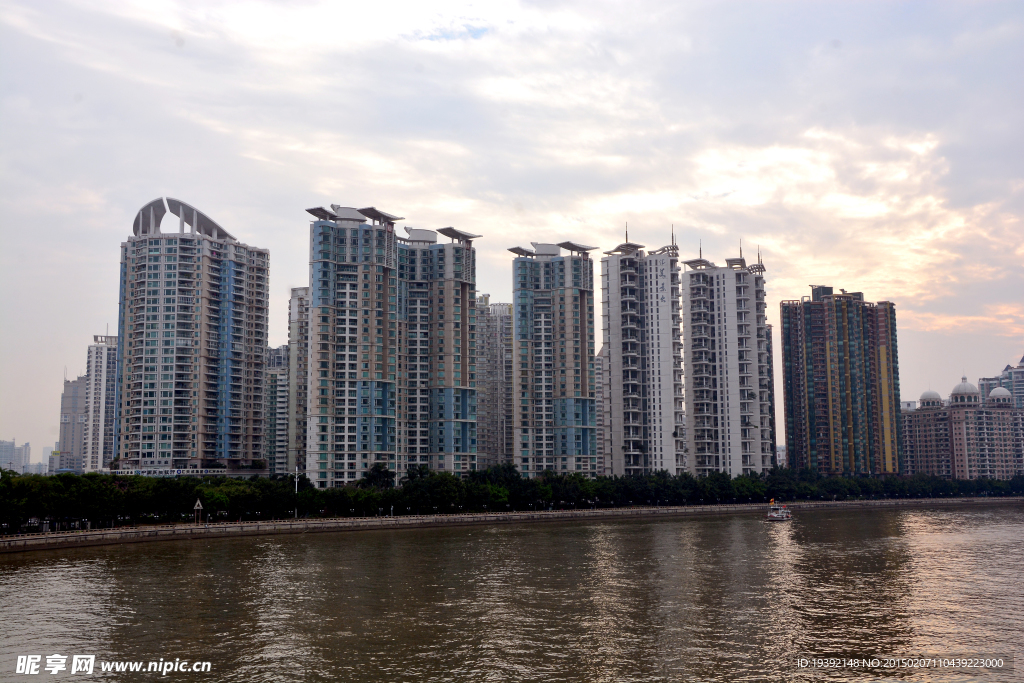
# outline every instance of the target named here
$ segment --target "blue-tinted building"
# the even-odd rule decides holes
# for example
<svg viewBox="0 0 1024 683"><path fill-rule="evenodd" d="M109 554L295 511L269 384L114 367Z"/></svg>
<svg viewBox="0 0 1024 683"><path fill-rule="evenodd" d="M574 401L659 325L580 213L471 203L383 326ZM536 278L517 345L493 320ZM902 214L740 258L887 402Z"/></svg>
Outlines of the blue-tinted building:
<svg viewBox="0 0 1024 683"><path fill-rule="evenodd" d="M116 454L111 469L157 475L214 473L244 476L266 473L264 383L268 299L269 251L242 244L204 213L178 200L162 197L144 206L136 216L132 235L121 246L121 266L116 396ZM160 224L167 212L179 219L171 230L162 230Z"/></svg>
<svg viewBox="0 0 1024 683"><path fill-rule="evenodd" d="M454 472L475 470L476 447L475 338L475 255L471 235L447 227L439 232L452 240L450 244L438 244L435 231L407 229L408 238L397 237L394 224L402 219L372 208L356 209L335 205L307 210L317 219L310 226L310 272L308 337L308 405L306 425L306 472L321 487L334 487L357 480L376 463L384 464L401 478L411 465L425 464L432 469Z"/></svg>
<svg viewBox="0 0 1024 683"><path fill-rule="evenodd" d="M516 427L514 439L516 467L528 478L548 470L568 474L597 456L595 384L595 347L593 265L588 253L593 248L570 242L558 244L532 243L533 249L518 247L510 249L516 256L513 262L513 407Z"/></svg>

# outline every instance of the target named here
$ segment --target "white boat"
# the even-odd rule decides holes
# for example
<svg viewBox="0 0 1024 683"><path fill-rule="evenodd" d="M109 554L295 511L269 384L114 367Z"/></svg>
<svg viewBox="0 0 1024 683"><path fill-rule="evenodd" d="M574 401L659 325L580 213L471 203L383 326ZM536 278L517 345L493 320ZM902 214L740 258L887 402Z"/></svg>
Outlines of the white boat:
<svg viewBox="0 0 1024 683"><path fill-rule="evenodd" d="M792 519L792 515L787 506L774 503L774 499L771 500L767 516L767 521L787 521Z"/></svg>

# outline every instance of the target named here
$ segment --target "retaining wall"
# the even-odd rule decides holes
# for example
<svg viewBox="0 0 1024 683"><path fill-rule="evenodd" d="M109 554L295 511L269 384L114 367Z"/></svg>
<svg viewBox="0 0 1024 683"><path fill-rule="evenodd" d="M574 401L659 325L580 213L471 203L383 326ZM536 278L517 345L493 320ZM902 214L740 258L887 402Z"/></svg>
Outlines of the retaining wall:
<svg viewBox="0 0 1024 683"><path fill-rule="evenodd" d="M154 541L191 540L264 535L456 526L554 522L573 520L606 520L659 517L692 517L735 514L766 514L767 506L763 504L727 504L723 505L612 508L501 513L471 513L451 515L436 515L310 519L189 525L158 525L98 530L0 536L0 553L8 553ZM1022 505L1024 498L1015 497L989 498L982 497L946 500L930 499L801 502L787 504L795 512L818 509L974 507L996 505Z"/></svg>

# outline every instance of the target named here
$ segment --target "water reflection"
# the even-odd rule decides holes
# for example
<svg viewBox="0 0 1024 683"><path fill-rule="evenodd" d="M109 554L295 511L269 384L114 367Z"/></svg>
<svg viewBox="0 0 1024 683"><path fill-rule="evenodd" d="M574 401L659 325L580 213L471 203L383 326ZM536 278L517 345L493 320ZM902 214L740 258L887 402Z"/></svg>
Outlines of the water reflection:
<svg viewBox="0 0 1024 683"><path fill-rule="evenodd" d="M1024 569L1024 512L1010 506L978 511L829 511L800 514L791 523L767 524L754 515L684 520L420 530L258 538L214 542L145 544L0 558L0 671L13 672L15 655L33 653L96 654L99 660L149 660L172 657L212 661L218 681L499 681L820 680L828 677L793 670L795 653L840 654L1015 652L1024 623L1024 603L1017 585ZM833 680L864 680L864 672L834 672Z"/></svg>

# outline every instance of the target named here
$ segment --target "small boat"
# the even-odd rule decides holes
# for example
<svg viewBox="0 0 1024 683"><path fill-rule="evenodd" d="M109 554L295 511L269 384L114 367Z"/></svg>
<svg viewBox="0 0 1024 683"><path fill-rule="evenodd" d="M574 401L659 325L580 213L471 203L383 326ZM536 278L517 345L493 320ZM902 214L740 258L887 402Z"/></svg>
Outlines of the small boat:
<svg viewBox="0 0 1024 683"><path fill-rule="evenodd" d="M767 515L767 521L787 521L792 519L791 511L784 505L776 504L772 498Z"/></svg>

